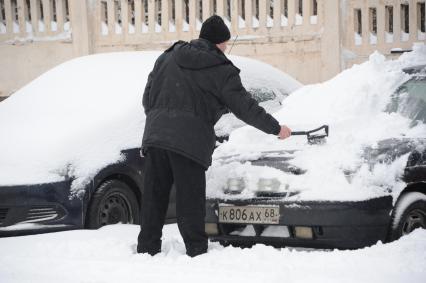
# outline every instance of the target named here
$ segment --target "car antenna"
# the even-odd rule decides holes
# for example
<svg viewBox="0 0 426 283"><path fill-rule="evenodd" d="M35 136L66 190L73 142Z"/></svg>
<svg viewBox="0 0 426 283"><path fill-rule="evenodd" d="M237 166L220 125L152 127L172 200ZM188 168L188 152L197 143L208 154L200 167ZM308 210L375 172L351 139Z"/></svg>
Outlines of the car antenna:
<svg viewBox="0 0 426 283"><path fill-rule="evenodd" d="M235 43L238 37L238 35L236 35L235 39L234 39L230 49L228 53L229 56Z"/></svg>

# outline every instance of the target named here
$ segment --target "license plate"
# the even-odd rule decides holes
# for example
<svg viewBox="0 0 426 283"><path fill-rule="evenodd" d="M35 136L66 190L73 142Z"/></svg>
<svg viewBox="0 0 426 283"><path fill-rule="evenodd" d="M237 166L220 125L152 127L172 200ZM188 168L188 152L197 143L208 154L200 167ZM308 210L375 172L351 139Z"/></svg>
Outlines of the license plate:
<svg viewBox="0 0 426 283"><path fill-rule="evenodd" d="M220 223L240 223L263 224L278 224L280 215L279 210L279 206L236 206L219 204L219 215L218 213Z"/></svg>

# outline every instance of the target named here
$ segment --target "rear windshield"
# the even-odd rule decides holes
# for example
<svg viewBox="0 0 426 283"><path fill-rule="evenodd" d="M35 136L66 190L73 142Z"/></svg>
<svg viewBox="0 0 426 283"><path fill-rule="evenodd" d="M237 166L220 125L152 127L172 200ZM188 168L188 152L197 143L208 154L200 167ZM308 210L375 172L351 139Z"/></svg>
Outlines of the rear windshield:
<svg viewBox="0 0 426 283"><path fill-rule="evenodd" d="M264 88L251 88L247 90L256 101L260 103L261 102L267 101L269 100L273 100L276 98L276 94L272 90Z"/></svg>

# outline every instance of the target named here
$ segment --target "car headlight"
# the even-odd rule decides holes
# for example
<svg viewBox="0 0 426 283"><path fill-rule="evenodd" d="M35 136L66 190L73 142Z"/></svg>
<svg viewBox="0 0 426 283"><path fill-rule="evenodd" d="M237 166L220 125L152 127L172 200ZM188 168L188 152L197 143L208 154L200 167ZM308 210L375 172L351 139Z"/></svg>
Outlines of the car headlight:
<svg viewBox="0 0 426 283"><path fill-rule="evenodd" d="M258 182L258 187L259 191L271 191L273 192L278 191L281 185L281 183L278 179L274 178L260 178Z"/></svg>
<svg viewBox="0 0 426 283"><path fill-rule="evenodd" d="M245 182L243 178L229 178L227 181L227 186L225 192L226 193L233 194L237 194L242 192L242 191L245 187Z"/></svg>

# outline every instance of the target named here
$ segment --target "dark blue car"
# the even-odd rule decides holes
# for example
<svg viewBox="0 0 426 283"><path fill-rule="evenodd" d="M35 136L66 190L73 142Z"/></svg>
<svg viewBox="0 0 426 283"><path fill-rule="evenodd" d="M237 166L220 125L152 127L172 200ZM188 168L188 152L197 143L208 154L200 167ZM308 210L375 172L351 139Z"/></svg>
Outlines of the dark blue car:
<svg viewBox="0 0 426 283"><path fill-rule="evenodd" d="M0 103L0 235L6 236L84 228L96 228L113 223L139 223L139 202L142 196L144 160L140 155L140 146L145 118L141 102L146 78L160 52L123 52L121 53L101 54L78 58L65 63L46 73ZM293 90L299 87L300 83L271 66L251 59L234 56L233 61L241 68L243 84L269 111L279 108L281 101ZM244 125L234 117L227 115L216 128L220 141L234 129ZM166 222L175 222L175 194L172 190Z"/></svg>

